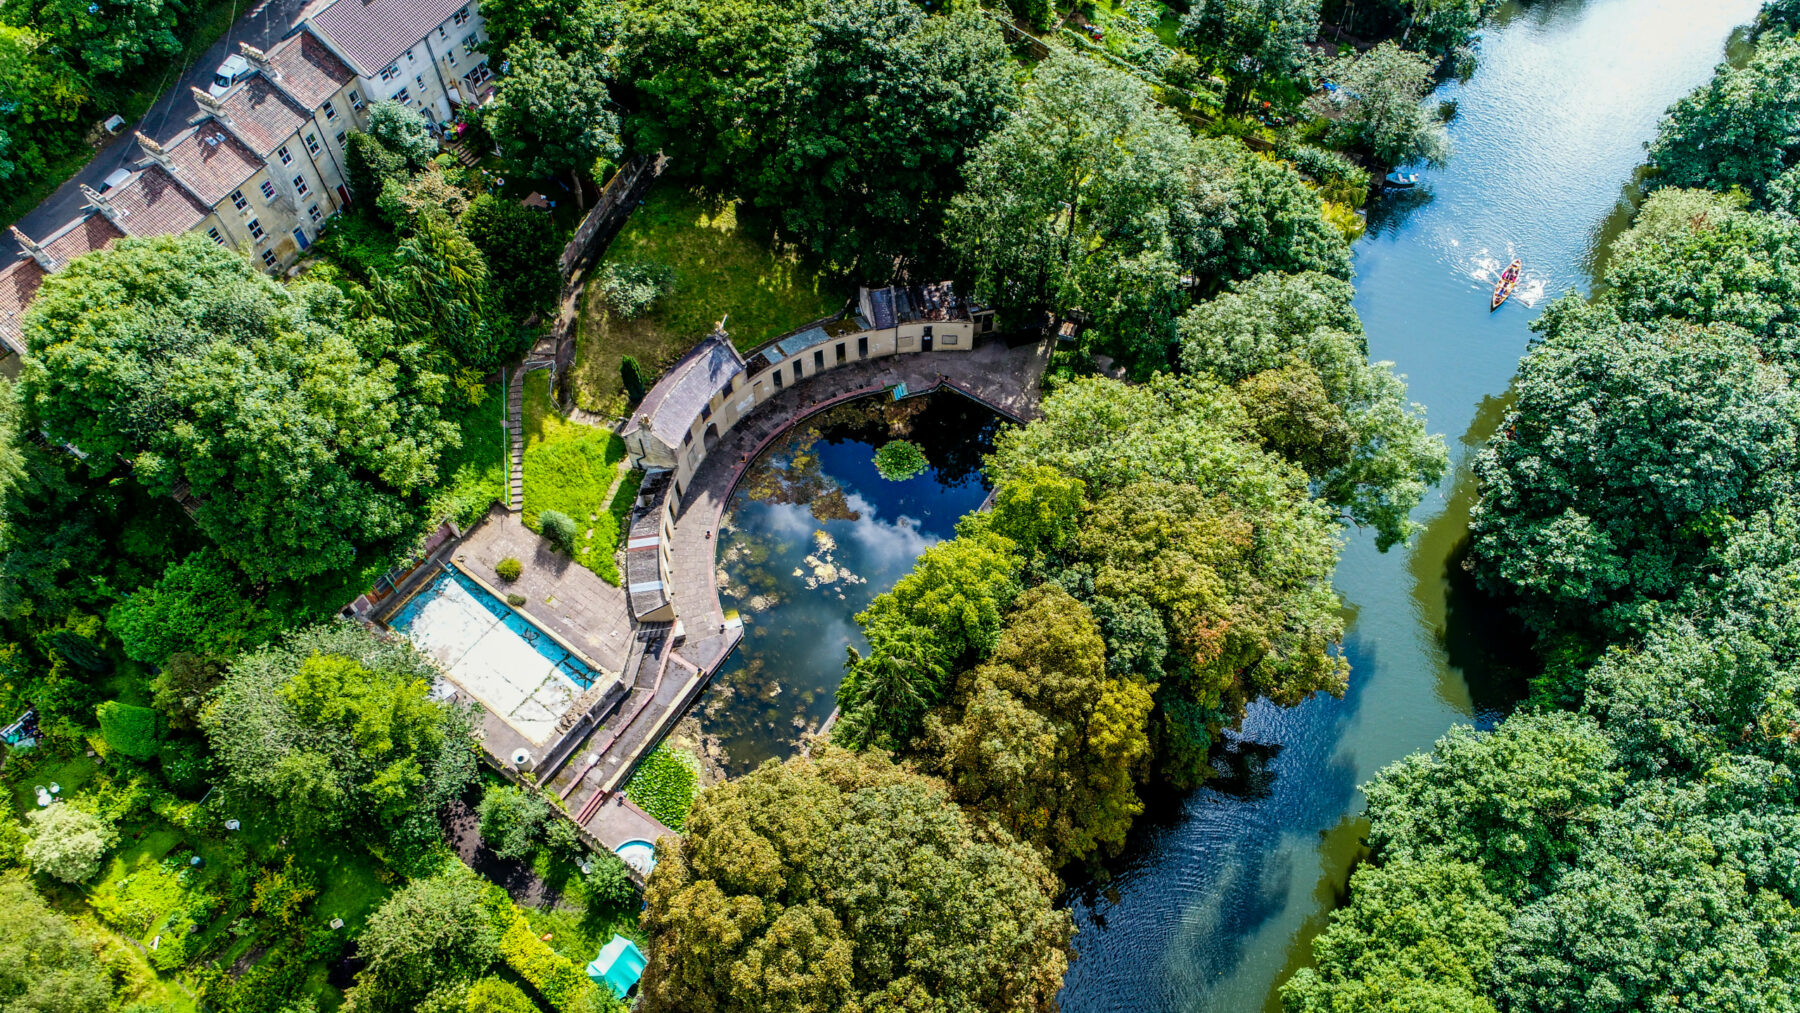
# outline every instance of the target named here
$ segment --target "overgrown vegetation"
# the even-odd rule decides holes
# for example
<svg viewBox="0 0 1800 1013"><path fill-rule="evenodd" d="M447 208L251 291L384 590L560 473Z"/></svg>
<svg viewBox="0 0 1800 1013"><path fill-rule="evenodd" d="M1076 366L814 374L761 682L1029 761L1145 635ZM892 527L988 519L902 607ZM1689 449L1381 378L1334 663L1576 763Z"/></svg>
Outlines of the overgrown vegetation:
<svg viewBox="0 0 1800 1013"><path fill-rule="evenodd" d="M622 440L613 432L567 421L558 413L550 396L547 375L540 371L527 376L524 407L527 442L524 458L524 522L609 583L618 585L620 578L615 557L623 522L630 508L628 499L623 510L615 514L615 484L624 482L624 473L618 466L626 451Z"/></svg>
<svg viewBox="0 0 1800 1013"><path fill-rule="evenodd" d="M672 829L679 831L685 826L698 784L699 770L698 760L665 744L658 747L644 758L625 787L627 797L650 815Z"/></svg>

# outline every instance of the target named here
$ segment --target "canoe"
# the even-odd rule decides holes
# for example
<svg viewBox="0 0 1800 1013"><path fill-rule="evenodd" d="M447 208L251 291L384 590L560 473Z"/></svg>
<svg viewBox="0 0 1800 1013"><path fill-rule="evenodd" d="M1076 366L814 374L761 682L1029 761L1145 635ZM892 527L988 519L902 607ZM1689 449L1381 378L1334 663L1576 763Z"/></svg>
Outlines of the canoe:
<svg viewBox="0 0 1800 1013"><path fill-rule="evenodd" d="M1512 294L1516 288L1522 272L1522 264L1520 260L1515 259L1501 275L1492 295L1490 312L1498 309Z"/></svg>

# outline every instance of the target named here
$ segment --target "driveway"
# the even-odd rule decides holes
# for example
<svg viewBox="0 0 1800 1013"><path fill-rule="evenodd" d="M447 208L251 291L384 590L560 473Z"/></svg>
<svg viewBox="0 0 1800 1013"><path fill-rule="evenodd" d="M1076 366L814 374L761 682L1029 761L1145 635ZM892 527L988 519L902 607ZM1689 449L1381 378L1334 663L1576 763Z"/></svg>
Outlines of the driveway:
<svg viewBox="0 0 1800 1013"><path fill-rule="evenodd" d="M188 127L188 118L199 111L189 88L207 86L216 67L244 41L264 50L285 35L306 4L306 0L266 0L237 20L228 31L193 64L180 70L180 78L157 100L141 120L126 127L83 168L51 194L43 203L14 223L34 240L41 240L80 215L85 199L78 188L82 183L97 189L101 181L118 168L133 168L142 155L131 136L136 130L164 143ZM23 251L8 230L0 238L0 265L8 264Z"/></svg>

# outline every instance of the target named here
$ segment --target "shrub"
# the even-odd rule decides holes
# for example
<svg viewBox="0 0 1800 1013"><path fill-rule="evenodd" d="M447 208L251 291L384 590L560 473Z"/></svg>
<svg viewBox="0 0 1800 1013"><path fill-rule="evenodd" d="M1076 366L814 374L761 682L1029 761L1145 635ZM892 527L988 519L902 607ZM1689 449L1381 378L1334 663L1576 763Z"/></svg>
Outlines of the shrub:
<svg viewBox="0 0 1800 1013"><path fill-rule="evenodd" d="M23 855L33 869L68 883L79 883L90 878L99 870L101 858L117 838L109 824L96 815L77 809L64 801L27 814L29 842Z"/></svg>
<svg viewBox="0 0 1800 1013"><path fill-rule="evenodd" d="M113 750L138 760L147 760L156 755L158 745L157 714L150 708L131 705L115 700L110 700L100 704L96 711L102 735Z"/></svg>
<svg viewBox="0 0 1800 1013"><path fill-rule="evenodd" d="M484 794L479 807L479 824L483 840L494 853L504 858L526 858L536 850L538 838L546 820L550 818L548 803L535 795L513 785L489 787Z"/></svg>
<svg viewBox="0 0 1800 1013"><path fill-rule="evenodd" d="M1359 207L1366 201L1370 180L1369 173L1347 157L1340 153L1309 145L1292 145L1282 147L1279 154L1319 185L1323 198L1329 202Z"/></svg>
<svg viewBox="0 0 1800 1013"><path fill-rule="evenodd" d="M640 365L634 357L628 355L621 358L621 379L630 403L634 405L642 401L647 392Z"/></svg>
<svg viewBox="0 0 1800 1013"><path fill-rule="evenodd" d="M680 831L692 806L698 782L698 760L664 745L654 750L642 763L627 784L626 791L627 797L645 811L672 829Z"/></svg>
<svg viewBox="0 0 1800 1013"><path fill-rule="evenodd" d="M507 603L514 607L519 607L525 605L527 601L526 596L513 592L509 592L506 596Z"/></svg>
<svg viewBox="0 0 1800 1013"><path fill-rule="evenodd" d="M666 265L645 261L609 262L601 270L599 278L602 293L610 309L623 319L633 319L647 311L659 297L667 293L673 280L673 270Z"/></svg>
<svg viewBox="0 0 1800 1013"><path fill-rule="evenodd" d="M508 557L498 562L495 567L495 573L503 580L509 583L517 580L522 575L522 564L517 558Z"/></svg>
<svg viewBox="0 0 1800 1013"><path fill-rule="evenodd" d="M925 471L929 466L929 462L922 449L912 442L904 440L893 440L878 448L874 456L875 466L883 478L893 481L902 481L913 477Z"/></svg>
<svg viewBox="0 0 1800 1013"><path fill-rule="evenodd" d="M499 978L489 977L476 982L470 989L465 999L463 1008L469 1013L538 1013L536 1005L516 986Z"/></svg>
<svg viewBox="0 0 1800 1013"><path fill-rule="evenodd" d="M629 909L637 897L637 887L631 876L629 868L617 855L608 853L594 856L592 868L584 881L590 905L596 904L617 909Z"/></svg>
<svg viewBox="0 0 1800 1013"><path fill-rule="evenodd" d="M523 914L514 907L511 911L511 919L500 940L501 956L510 967L537 990L555 1009L564 1013L583 1013L608 1007L601 1004L597 987L576 964L554 951L538 937Z"/></svg>
<svg viewBox="0 0 1800 1013"><path fill-rule="evenodd" d="M545 510L539 516L539 522L544 536L557 546L567 552L573 553L578 533L576 522L566 514L553 510Z"/></svg>

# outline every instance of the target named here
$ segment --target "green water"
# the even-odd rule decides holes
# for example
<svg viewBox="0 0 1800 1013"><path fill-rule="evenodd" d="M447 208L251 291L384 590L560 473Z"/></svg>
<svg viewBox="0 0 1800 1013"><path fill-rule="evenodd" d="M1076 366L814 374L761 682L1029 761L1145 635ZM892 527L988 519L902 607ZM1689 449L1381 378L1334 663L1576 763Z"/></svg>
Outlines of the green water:
<svg viewBox="0 0 1800 1013"><path fill-rule="evenodd" d="M1759 0L1548 0L1504 7L1482 40L1479 70L1467 84L1448 84L1439 97L1457 101L1453 158L1442 170L1423 171L1418 190L1372 203L1369 234L1356 248L1358 303L1374 358L1394 361L1452 449L1456 468L1415 514L1427 529L1411 546L1380 555L1366 535L1351 538L1336 579L1353 617L1345 649L1354 670L1345 699L1317 699L1288 710L1255 705L1219 762L1222 776L1201 792L1155 800L1106 882L1077 886L1070 901L1080 932L1062 1000L1066 1012L1277 1010L1275 988L1300 965L1361 851L1360 784L1383 766L1429 745L1454 723L1496 721L1517 697L1526 662L1521 634L1471 589L1459 566L1472 490L1468 463L1503 415L1507 388L1529 338L1528 322L1548 296L1589 288L1598 254L1629 218L1633 172L1664 108L1708 77L1736 27L1754 17ZM1496 314L1487 312L1493 273L1516 255L1526 264L1520 295Z"/></svg>

